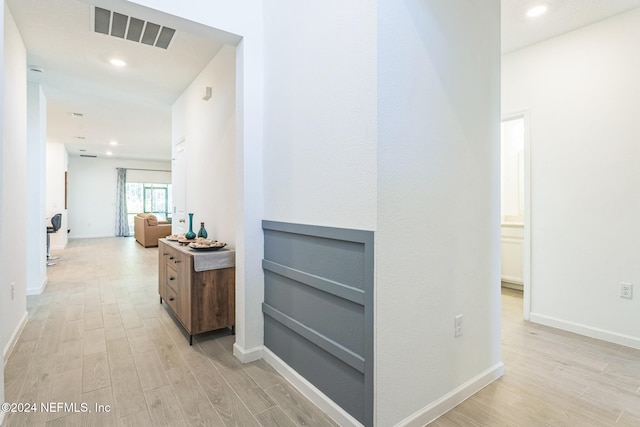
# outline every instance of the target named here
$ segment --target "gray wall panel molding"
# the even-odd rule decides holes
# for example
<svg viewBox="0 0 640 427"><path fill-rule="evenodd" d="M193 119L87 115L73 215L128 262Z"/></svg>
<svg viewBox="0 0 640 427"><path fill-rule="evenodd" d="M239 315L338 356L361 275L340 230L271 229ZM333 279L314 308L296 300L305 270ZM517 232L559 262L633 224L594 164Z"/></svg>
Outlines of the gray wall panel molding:
<svg viewBox="0 0 640 427"><path fill-rule="evenodd" d="M364 355L367 344L364 338L364 329L365 325L364 306L325 292L286 277L264 270L264 276L266 292L264 302L286 315L292 318L321 335L326 336L358 355Z"/></svg>
<svg viewBox="0 0 640 427"><path fill-rule="evenodd" d="M365 291L334 281L310 274L273 262L267 260L263 260L263 269L299 282L325 292L364 306L365 298Z"/></svg>
<svg viewBox="0 0 640 427"><path fill-rule="evenodd" d="M312 225L290 223L266 220L263 220L263 230L269 230L280 231L289 233L313 236L336 240L362 243L363 244L373 244L373 231L340 228Z"/></svg>
<svg viewBox="0 0 640 427"><path fill-rule="evenodd" d="M295 333L270 317L265 315L264 320L266 326L265 331L265 341L270 343L268 348L282 360L286 360L288 365L298 373L304 372L304 377L338 405L366 426L373 425L364 421L366 396L365 389L365 383L363 374L337 359L328 353L319 349L316 345ZM312 366L311 371L306 368Z"/></svg>
<svg viewBox="0 0 640 427"><path fill-rule="evenodd" d="M264 229L264 259L307 273L363 290L365 286L365 263L364 254L366 245L360 241L345 237L338 239L326 237L328 234L325 229L321 236L310 234L303 234L271 229ZM360 237L363 232L353 233L353 237ZM307 233L311 231L311 226L306 226Z"/></svg>
<svg viewBox="0 0 640 427"><path fill-rule="evenodd" d="M267 304L263 304L263 313L319 347L358 371L364 374L365 362L364 358L351 351L345 347L299 322Z"/></svg>
<svg viewBox="0 0 640 427"><path fill-rule="evenodd" d="M367 427L373 425L374 307L374 231L338 228L264 220L262 224L264 232L264 246L265 296L263 306L265 320L264 345Z"/></svg>

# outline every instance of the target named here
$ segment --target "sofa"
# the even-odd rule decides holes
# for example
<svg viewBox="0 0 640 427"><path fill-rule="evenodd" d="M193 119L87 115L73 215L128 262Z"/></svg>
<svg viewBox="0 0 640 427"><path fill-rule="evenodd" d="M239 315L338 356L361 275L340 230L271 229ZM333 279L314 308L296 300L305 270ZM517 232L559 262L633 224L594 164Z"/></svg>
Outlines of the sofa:
<svg viewBox="0 0 640 427"><path fill-rule="evenodd" d="M153 247L158 246L158 239L170 235L172 231L172 225L167 221L158 221L156 215L144 213L139 213L134 218L134 233L136 241L144 247Z"/></svg>

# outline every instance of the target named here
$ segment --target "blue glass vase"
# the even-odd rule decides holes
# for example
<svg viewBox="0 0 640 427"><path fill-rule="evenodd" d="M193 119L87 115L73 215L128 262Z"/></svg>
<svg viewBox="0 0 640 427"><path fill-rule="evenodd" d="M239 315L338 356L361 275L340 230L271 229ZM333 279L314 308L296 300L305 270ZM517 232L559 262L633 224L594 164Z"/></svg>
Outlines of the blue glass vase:
<svg viewBox="0 0 640 427"><path fill-rule="evenodd" d="M204 222L201 222L201 226L199 231L198 233L198 237L207 238L208 234L204 226Z"/></svg>
<svg viewBox="0 0 640 427"><path fill-rule="evenodd" d="M188 239L194 239L196 238L196 234L193 231L193 213L189 213L189 230L186 234L185 232L185 238Z"/></svg>

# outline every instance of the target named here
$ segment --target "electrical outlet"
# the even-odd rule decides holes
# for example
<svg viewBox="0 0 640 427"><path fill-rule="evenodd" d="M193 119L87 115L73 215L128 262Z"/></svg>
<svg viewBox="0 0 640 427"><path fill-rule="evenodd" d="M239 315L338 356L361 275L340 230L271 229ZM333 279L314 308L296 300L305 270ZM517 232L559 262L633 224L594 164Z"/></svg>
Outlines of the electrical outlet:
<svg viewBox="0 0 640 427"><path fill-rule="evenodd" d="M620 285L620 297L623 298L632 299L633 293L633 285L634 284L621 282Z"/></svg>
<svg viewBox="0 0 640 427"><path fill-rule="evenodd" d="M13 281L11 284L11 300L15 299L14 298L15 287L15 283Z"/></svg>
<svg viewBox="0 0 640 427"><path fill-rule="evenodd" d="M454 335L456 337L458 337L462 335L462 324L463 316L464 315L460 314L456 316L455 315L454 326L455 324Z"/></svg>

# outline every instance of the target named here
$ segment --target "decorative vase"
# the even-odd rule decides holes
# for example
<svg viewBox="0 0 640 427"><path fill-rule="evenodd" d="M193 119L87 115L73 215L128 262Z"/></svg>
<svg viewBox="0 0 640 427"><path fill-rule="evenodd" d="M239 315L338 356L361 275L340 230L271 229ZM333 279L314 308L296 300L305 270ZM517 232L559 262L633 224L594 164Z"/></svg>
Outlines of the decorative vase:
<svg viewBox="0 0 640 427"><path fill-rule="evenodd" d="M204 222L201 222L201 226L199 231L198 233L198 237L207 238L208 234L204 226Z"/></svg>
<svg viewBox="0 0 640 427"><path fill-rule="evenodd" d="M189 230L186 234L185 232L185 238L190 240L196 238L196 234L193 231L193 213L189 213Z"/></svg>

